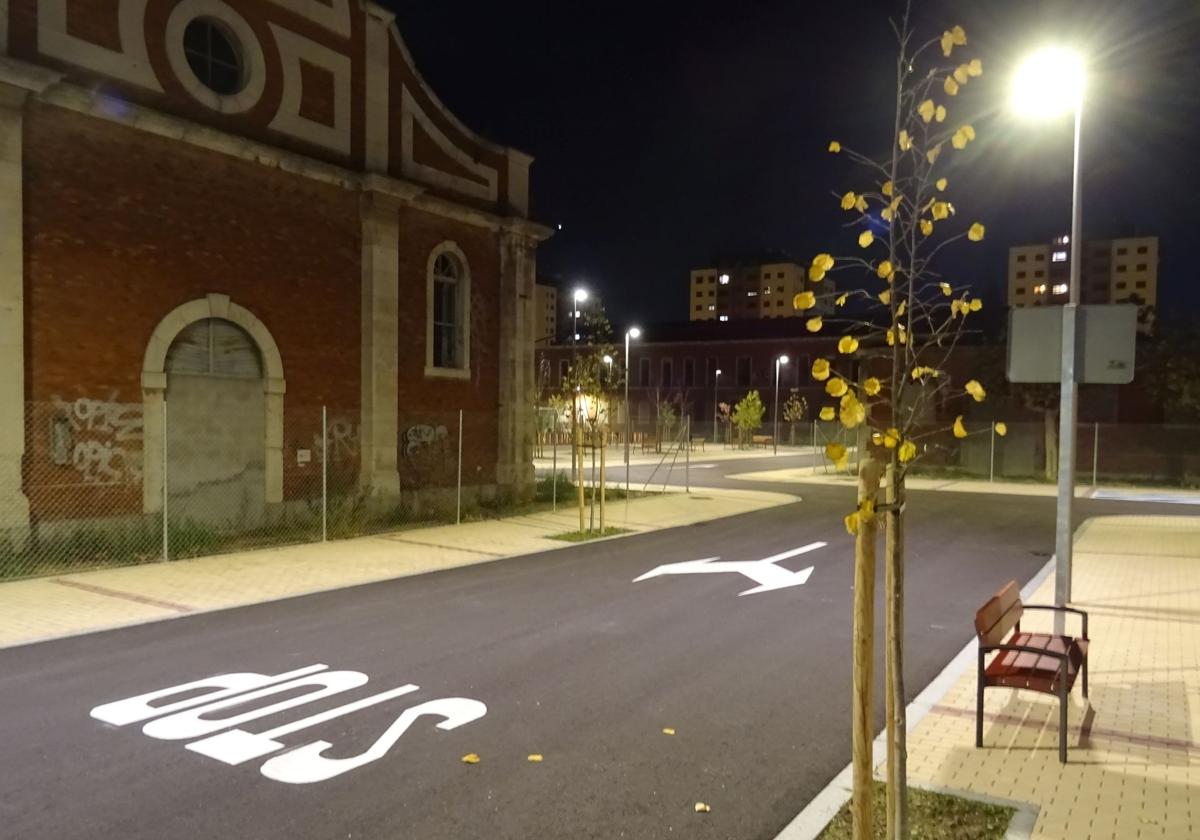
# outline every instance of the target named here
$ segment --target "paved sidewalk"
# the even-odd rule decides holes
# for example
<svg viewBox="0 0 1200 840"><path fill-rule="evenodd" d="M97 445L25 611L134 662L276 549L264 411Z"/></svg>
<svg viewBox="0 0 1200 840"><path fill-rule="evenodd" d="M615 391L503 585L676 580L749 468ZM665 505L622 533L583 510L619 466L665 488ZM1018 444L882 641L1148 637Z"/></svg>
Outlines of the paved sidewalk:
<svg viewBox="0 0 1200 840"><path fill-rule="evenodd" d="M992 482L982 479L957 479L911 476L906 479L906 488L914 490L937 490L957 492L1055 497L1057 490L1054 484L1035 482L996 481ZM858 481L854 475L844 473L838 474L823 467L793 467L733 474L725 477L734 480L788 484L815 484L853 488ZM1200 492L1193 490L1162 488L1144 488L1109 486L1094 487L1076 483L1076 498L1153 501L1200 505Z"/></svg>
<svg viewBox="0 0 1200 840"><path fill-rule="evenodd" d="M769 447L759 447L742 449L709 443L704 450L694 449L690 455L692 465L731 460L786 458L798 456L811 456L812 449L808 446L780 446L777 454ZM673 461L677 469L683 469L688 455L683 451L676 452L673 448L659 453L642 453L639 446L632 446L630 460L631 466L655 465L663 461L669 466ZM606 455L606 467L613 479L623 475L624 463L624 449L619 445L609 446ZM550 471L555 463L550 447L543 447L542 456L534 459L536 469ZM570 448L561 444L557 454L557 467L560 472L570 471ZM586 454L587 464L590 468L590 454Z"/></svg>
<svg viewBox="0 0 1200 840"><path fill-rule="evenodd" d="M86 572L0 584L0 647L272 600L571 546L548 537L578 528L576 510L560 507L558 512L411 530L376 536L241 552L182 561ZM673 493L609 504L606 525L644 532L706 521L796 501L796 496L766 492L707 488L695 494Z"/></svg>
<svg viewBox="0 0 1200 840"><path fill-rule="evenodd" d="M1033 804L1040 809L1032 837L1054 839L1200 838L1200 517L1115 516L1090 519L1076 534L1074 605L1090 612L1090 715L1077 685L1072 695L1068 765L1060 765L1057 758L1057 700L1039 695L993 688L986 693L984 749L974 748L975 678L973 662L909 735L909 775L913 785L949 788ZM1053 575L1044 580L1030 603L1053 603ZM1050 626L1030 612L1022 622L1022 630Z"/></svg>

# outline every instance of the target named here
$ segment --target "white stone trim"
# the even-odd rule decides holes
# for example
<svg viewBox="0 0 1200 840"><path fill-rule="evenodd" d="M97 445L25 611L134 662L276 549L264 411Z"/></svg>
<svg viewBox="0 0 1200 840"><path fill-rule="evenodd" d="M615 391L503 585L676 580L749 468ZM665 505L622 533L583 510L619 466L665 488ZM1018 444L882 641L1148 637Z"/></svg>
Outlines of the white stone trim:
<svg viewBox="0 0 1200 840"><path fill-rule="evenodd" d="M381 19L377 15L378 9L372 4L369 8L365 24L365 133L365 168L369 171L386 174L389 168L389 136L390 118L388 26L392 18Z"/></svg>
<svg viewBox="0 0 1200 840"><path fill-rule="evenodd" d="M399 276L399 202L383 193L367 192L360 201L360 217L362 228L361 274L361 376L360 485L376 494L393 497L401 493L397 465L398 430Z"/></svg>
<svg viewBox="0 0 1200 840"><path fill-rule="evenodd" d="M351 11L348 0L291 0L271 0L274 4L286 9L344 38L349 38L352 33Z"/></svg>
<svg viewBox="0 0 1200 840"><path fill-rule="evenodd" d="M148 0L120 0L117 9L121 50L117 52L69 35L67 27L67 0L39 0L37 12L37 50L41 54L96 73L127 82L160 93L162 88L149 61L145 31L145 13Z"/></svg>
<svg viewBox="0 0 1200 840"><path fill-rule="evenodd" d="M0 0L0 55L8 53L8 30L9 8L9 0Z"/></svg>
<svg viewBox="0 0 1200 840"><path fill-rule="evenodd" d="M349 57L272 23L270 27L279 49L283 75L282 95L278 110L268 127L288 134L298 139L328 148L340 154L349 155L351 151L351 61ZM300 113L303 96L301 65L302 60L332 73L334 80L334 125L330 126L303 117Z"/></svg>
<svg viewBox="0 0 1200 840"><path fill-rule="evenodd" d="M171 67L178 80L192 97L202 104L218 112L229 114L243 113L258 103L265 87L267 71L263 50L253 30L244 18L220 0L181 0L168 17L164 34L164 47ZM183 44L184 32L188 24L200 17L212 18L227 26L237 40L244 66L245 84L237 94L220 95L206 86L195 76L185 56Z"/></svg>
<svg viewBox="0 0 1200 840"><path fill-rule="evenodd" d="M471 353L472 285L470 265L463 251L454 241L446 240L432 249L427 260L426 283L426 347L425 376L461 379L470 379ZM460 278L457 299L462 334L461 345L461 363L459 367L447 368L434 365L434 331L433 327L434 309L433 297L434 287L434 269L437 258L444 253L449 253L459 261L464 275Z"/></svg>
<svg viewBox="0 0 1200 840"><path fill-rule="evenodd" d="M165 367L167 351L178 334L190 324L211 318L219 318L236 324L248 333L258 346L263 363L263 384L265 399L265 493L268 504L283 501L283 471L282 464L285 381L281 356L277 345L266 326L248 310L232 302L227 295L211 293L204 297L178 306L160 321L149 339L144 356L141 381L143 393L144 424L143 445L143 510L149 512L161 510L163 474L162 451L165 431L163 406L168 382Z"/></svg>
<svg viewBox="0 0 1200 840"><path fill-rule="evenodd" d="M514 149L509 149L507 153L508 171L507 197L509 208L515 213L521 216L527 216L529 211L529 171L533 160L531 156Z"/></svg>
<svg viewBox="0 0 1200 840"><path fill-rule="evenodd" d="M498 196L498 175L497 171L478 162L457 146L434 124L432 120L421 108L406 86L402 91L401 118L401 146L402 150L401 171L405 176L490 202L496 201ZM439 148L461 167L477 175L484 180L484 184L465 178L416 162L414 158L414 143L415 123L419 125Z"/></svg>

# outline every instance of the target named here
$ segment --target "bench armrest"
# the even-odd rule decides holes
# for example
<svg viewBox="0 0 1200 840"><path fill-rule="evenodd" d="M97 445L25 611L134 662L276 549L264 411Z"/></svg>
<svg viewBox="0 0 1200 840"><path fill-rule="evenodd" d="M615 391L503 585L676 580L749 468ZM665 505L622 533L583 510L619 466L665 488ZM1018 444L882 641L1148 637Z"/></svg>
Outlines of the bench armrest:
<svg viewBox="0 0 1200 840"><path fill-rule="evenodd" d="M1038 610L1058 612L1075 614L1081 617L1082 627L1082 632L1081 639L1088 640L1088 615L1085 611L1074 608L1051 605L1038 605L1022 604L1023 610Z"/></svg>

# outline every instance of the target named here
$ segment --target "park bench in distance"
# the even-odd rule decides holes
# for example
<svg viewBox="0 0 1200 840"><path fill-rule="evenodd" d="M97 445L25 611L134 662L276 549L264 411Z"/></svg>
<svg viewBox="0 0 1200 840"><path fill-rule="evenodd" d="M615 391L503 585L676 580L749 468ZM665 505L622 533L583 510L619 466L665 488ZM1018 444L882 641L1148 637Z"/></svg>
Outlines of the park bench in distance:
<svg viewBox="0 0 1200 840"><path fill-rule="evenodd" d="M759 446L768 447L773 444L773 437L770 435L752 435L751 440L751 446Z"/></svg>
<svg viewBox="0 0 1200 840"><path fill-rule="evenodd" d="M1088 616L1084 611L1066 607L1022 604L1016 581L1011 581L984 604L976 614L975 625L979 642L976 729L976 747L983 747L984 689L994 686L1030 690L1058 697L1060 703L1059 758L1064 764L1067 759L1067 738L1068 696L1078 675L1082 672L1082 692L1085 699L1088 694L1087 660L1088 640ZM1081 637L1020 631L1020 623L1024 610L1046 610L1081 616ZM990 663L986 663L987 656L995 654Z"/></svg>

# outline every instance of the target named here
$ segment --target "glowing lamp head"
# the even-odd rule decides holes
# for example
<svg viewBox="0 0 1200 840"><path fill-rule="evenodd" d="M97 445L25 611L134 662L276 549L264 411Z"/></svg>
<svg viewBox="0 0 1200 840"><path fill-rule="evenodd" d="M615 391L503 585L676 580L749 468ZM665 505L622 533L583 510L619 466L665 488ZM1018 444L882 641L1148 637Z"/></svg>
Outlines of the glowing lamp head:
<svg viewBox="0 0 1200 840"><path fill-rule="evenodd" d="M588 293L586 289L579 288L579 289L574 290L573 297L576 302L582 302L588 300Z"/></svg>
<svg viewBox="0 0 1200 840"><path fill-rule="evenodd" d="M786 355L781 355L778 359L779 365L787 365L789 362L789 357Z"/></svg>
<svg viewBox="0 0 1200 840"><path fill-rule="evenodd" d="M641 334L640 328L635 326L630 328L627 333L630 338L635 339L639 338Z"/></svg>
<svg viewBox="0 0 1200 840"><path fill-rule="evenodd" d="M611 366L613 362L613 356L606 354L603 357L603 362L607 365Z"/></svg>
<svg viewBox="0 0 1200 840"><path fill-rule="evenodd" d="M722 375L723 371L719 368L715 370L715 375L718 376Z"/></svg>
<svg viewBox="0 0 1200 840"><path fill-rule="evenodd" d="M1039 50L1026 58L1019 66L1013 79L1010 103L1015 112L1034 119L1047 119L1075 111L1081 102L1085 85L1085 73L1082 60L1078 54L1064 48L1048 47Z"/></svg>

